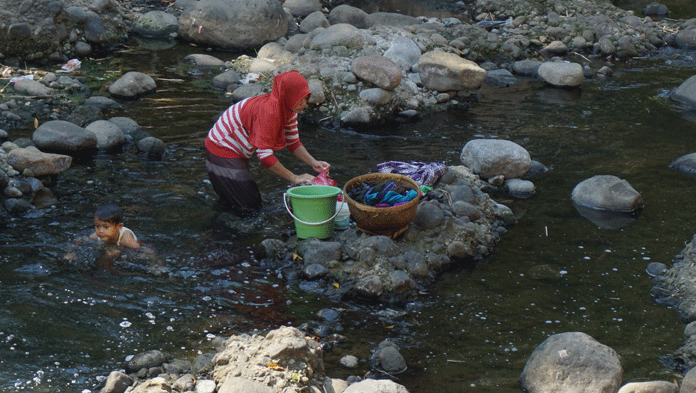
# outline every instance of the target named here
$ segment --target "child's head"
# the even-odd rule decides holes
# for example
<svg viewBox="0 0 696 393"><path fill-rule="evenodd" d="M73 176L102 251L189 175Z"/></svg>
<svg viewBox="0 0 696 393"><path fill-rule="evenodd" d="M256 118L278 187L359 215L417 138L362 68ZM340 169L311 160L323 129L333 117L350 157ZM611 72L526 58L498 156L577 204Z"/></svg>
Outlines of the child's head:
<svg viewBox="0 0 696 393"><path fill-rule="evenodd" d="M121 209L118 206L111 204L99 207L96 211L94 219L95 231L98 238L107 243L118 243L119 232L124 225L122 221L123 213Z"/></svg>

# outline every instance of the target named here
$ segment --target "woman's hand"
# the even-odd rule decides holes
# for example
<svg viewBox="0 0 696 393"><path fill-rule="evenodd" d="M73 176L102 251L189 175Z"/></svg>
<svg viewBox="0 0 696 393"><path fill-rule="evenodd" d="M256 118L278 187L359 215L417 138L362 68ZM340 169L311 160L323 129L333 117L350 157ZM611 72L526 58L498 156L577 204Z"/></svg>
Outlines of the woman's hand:
<svg viewBox="0 0 696 393"><path fill-rule="evenodd" d="M315 161L312 166L315 171L318 172L323 172L321 171L326 170L328 171L330 167L330 165L328 162L322 161Z"/></svg>
<svg viewBox="0 0 696 393"><path fill-rule="evenodd" d="M298 175L294 177L294 184L308 185L311 184L315 177L309 174L301 174L303 175Z"/></svg>

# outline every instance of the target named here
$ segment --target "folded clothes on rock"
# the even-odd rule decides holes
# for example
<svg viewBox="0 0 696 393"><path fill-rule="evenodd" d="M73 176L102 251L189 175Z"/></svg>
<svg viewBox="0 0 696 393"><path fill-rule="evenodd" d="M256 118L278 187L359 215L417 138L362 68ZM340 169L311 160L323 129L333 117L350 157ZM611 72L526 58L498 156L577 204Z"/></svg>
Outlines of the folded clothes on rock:
<svg viewBox="0 0 696 393"><path fill-rule="evenodd" d="M420 185L431 186L445 173L446 173L448 168L444 162L436 162L426 163L418 161L413 161L409 163L397 161L388 161L377 165L379 173L390 173L401 174L407 176L415 181Z"/></svg>

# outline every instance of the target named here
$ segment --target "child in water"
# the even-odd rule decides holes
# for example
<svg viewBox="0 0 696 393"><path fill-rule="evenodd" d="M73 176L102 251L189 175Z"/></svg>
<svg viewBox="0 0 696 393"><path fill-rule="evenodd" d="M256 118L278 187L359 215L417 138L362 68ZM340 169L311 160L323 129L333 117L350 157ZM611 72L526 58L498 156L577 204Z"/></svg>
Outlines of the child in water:
<svg viewBox="0 0 696 393"><path fill-rule="evenodd" d="M94 232L88 237L76 240L74 246L70 248L64 258L75 263L90 263L91 258L86 255L92 250L98 250L90 247L81 247L89 245L85 241L98 243L100 252L97 256L93 266L108 271L114 271L116 260L126 251L131 250L137 253L126 253L130 255L127 260L122 260L120 266L131 259L150 262L147 268L149 273L157 275L165 274L166 270L161 262L156 257L154 251L141 245L133 231L124 226L122 209L115 205L109 204L99 207L96 211L94 217ZM138 265L132 263L128 266L134 267Z"/></svg>
<svg viewBox="0 0 696 393"><path fill-rule="evenodd" d="M123 221L123 212L118 206L111 204L99 207L95 213L94 220L95 232L89 237L92 239L98 239L108 244L115 244L118 246L123 246L129 248L140 248L139 242L133 231L125 227Z"/></svg>

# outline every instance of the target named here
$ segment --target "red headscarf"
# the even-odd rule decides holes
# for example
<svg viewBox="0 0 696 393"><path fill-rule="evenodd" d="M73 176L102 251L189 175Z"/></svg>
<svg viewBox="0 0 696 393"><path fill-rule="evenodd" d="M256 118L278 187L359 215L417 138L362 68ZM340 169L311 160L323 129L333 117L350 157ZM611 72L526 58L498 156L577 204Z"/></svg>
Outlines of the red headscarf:
<svg viewBox="0 0 696 393"><path fill-rule="evenodd" d="M258 149L265 149L280 150L286 146L284 130L289 120L294 114L293 110L302 99L311 95L308 83L304 77L296 71L289 71L277 75L274 79L271 93L251 98L243 110L248 110L252 119L249 129L249 142Z"/></svg>

